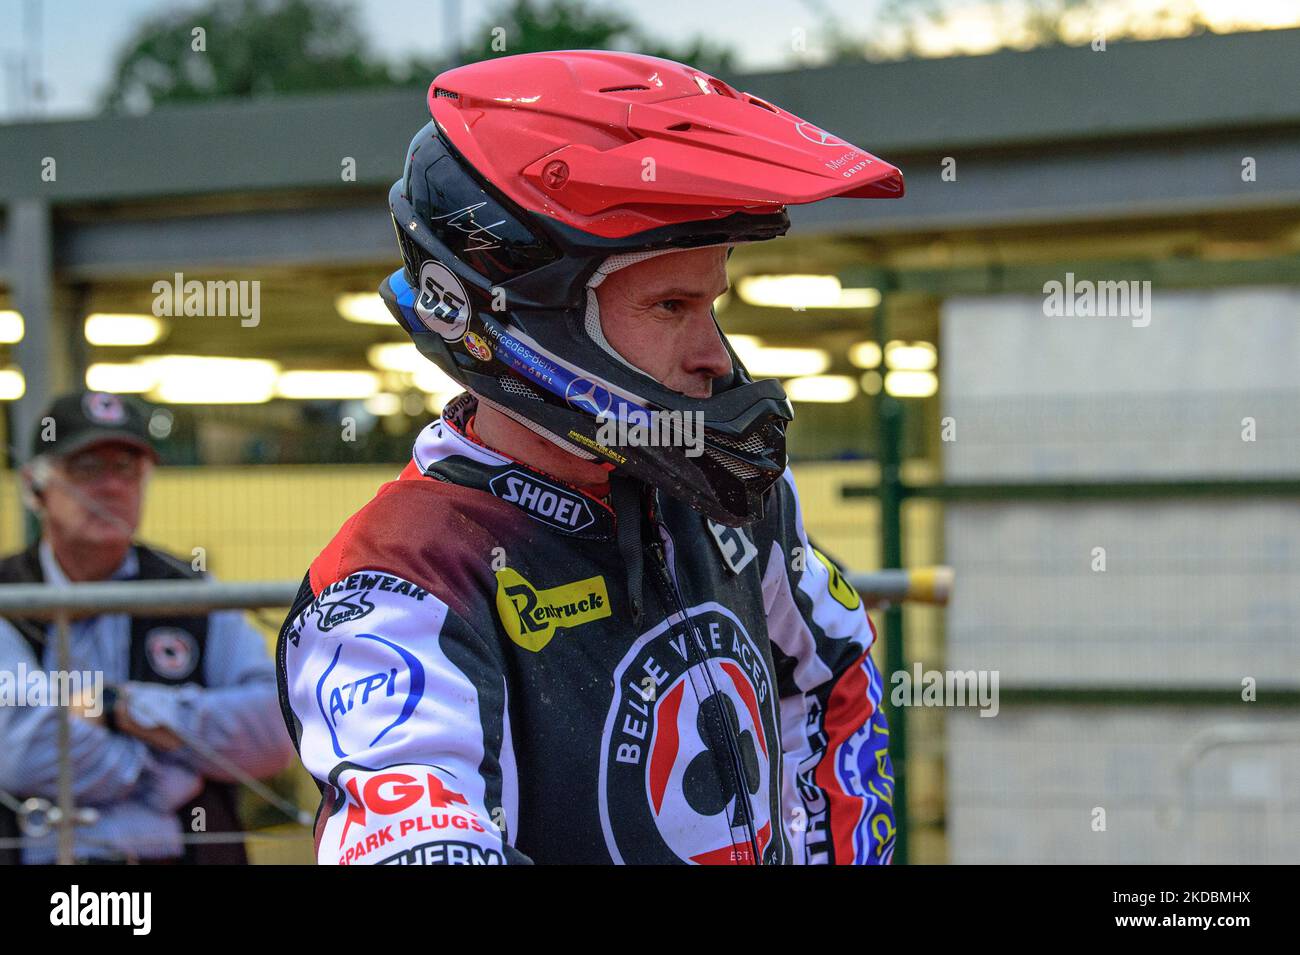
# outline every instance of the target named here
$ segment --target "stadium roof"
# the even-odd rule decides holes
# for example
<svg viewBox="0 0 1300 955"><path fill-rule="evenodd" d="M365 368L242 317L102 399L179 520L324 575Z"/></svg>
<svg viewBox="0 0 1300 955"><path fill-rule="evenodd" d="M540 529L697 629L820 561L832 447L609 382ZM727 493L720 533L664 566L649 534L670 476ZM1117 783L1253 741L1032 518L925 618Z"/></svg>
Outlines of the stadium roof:
<svg viewBox="0 0 1300 955"><path fill-rule="evenodd" d="M1109 44L1105 51L1059 47L972 57L834 66L741 76L735 82L902 166L909 194L898 202L835 201L792 211L796 223L815 229L864 235L1196 214L1209 212L1300 208L1300 97L1295 95L1300 29ZM143 116L0 125L0 204L33 200L53 210L54 266L67 276L90 279L179 265L390 259L391 227L377 209L400 170L404 145L427 119L422 88L162 107ZM955 159L956 182L940 177L944 157ZM55 159L56 179L47 182L40 175L46 156ZM1243 182L1243 158L1255 159L1258 177ZM0 231L0 278L9 262L4 231ZM340 176L345 157L355 161L355 182Z"/></svg>

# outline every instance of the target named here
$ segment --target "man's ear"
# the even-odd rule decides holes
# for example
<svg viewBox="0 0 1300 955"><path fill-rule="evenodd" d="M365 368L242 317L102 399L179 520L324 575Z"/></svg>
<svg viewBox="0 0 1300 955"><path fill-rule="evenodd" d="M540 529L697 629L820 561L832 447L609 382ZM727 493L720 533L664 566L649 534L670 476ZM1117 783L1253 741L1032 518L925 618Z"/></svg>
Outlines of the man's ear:
<svg viewBox="0 0 1300 955"><path fill-rule="evenodd" d="M49 462L41 458L37 458L25 465L19 469L20 485L20 496L25 507L39 516L44 512L44 493L49 477Z"/></svg>

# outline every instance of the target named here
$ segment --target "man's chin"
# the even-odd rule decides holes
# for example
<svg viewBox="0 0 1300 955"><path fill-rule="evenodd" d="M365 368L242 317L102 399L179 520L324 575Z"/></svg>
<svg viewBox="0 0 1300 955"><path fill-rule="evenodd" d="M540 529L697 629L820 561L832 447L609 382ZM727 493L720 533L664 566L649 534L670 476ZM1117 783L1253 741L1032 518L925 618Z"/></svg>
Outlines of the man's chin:
<svg viewBox="0 0 1300 955"><path fill-rule="evenodd" d="M133 536L133 529L131 523L125 520L115 520L110 518L94 517L87 521L79 535L87 544L102 547L121 546L129 543Z"/></svg>

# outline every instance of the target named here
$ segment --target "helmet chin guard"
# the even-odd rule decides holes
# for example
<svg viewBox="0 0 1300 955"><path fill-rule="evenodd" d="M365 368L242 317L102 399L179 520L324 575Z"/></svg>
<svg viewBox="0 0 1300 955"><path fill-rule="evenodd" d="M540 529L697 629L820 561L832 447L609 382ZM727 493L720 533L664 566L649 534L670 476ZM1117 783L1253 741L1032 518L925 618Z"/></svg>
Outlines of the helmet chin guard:
<svg viewBox="0 0 1300 955"><path fill-rule="evenodd" d="M621 472L656 486L718 522L738 527L760 518L766 493L786 468L785 428L793 413L779 381L753 381L723 334L734 372L715 382L711 398L693 398L668 389L609 347L601 330L595 289L606 274L656 253L772 239L788 231L785 205L833 196L902 196L902 176L896 168L779 109L687 66L651 57L592 50L505 57L451 70L435 79L428 98L434 119L411 142L402 178L390 190L390 206L405 265L381 285L381 294L420 352L468 390L578 457L612 463Z"/></svg>

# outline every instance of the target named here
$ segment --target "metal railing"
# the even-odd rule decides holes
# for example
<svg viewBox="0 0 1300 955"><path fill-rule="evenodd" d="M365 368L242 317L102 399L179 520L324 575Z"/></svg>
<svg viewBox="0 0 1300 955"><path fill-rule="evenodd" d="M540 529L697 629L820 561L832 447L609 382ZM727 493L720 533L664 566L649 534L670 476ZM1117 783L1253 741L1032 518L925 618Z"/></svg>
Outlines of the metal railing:
<svg viewBox="0 0 1300 955"><path fill-rule="evenodd" d="M253 610L290 607L298 591L299 582L113 581L60 585L34 584L0 584L0 616L52 621L58 672L70 672L70 628L72 620L102 613L185 615L232 609ZM57 863L72 864L75 860L75 828L94 819L94 810L75 806L71 757L72 709L67 706L59 706L57 795L54 803L39 797L21 799L0 789L0 802L16 813L22 837L1 843L18 842L18 848L53 831L57 832ZM906 601L944 604L952 589L952 570L942 567L845 575L868 607L887 606ZM230 773L232 777L302 826L311 827L312 815L288 801L211 748L173 727L181 742ZM181 836L183 842L242 841L248 833L193 833Z"/></svg>
<svg viewBox="0 0 1300 955"><path fill-rule="evenodd" d="M0 616L53 621L57 671L70 672L70 624L75 619L104 612L179 616L229 609L265 609L290 607L300 585L296 582L119 581L61 585L31 584L0 585ZM74 863L75 826L94 820L94 811L74 805L71 754L72 709L59 705L56 802L35 797L22 800L0 790L0 801L17 815L21 834L17 849L56 830L58 864ZM287 801L228 759L176 727L169 727L185 744L302 826L311 827L312 815ZM181 836L183 842L243 841L248 833L193 833Z"/></svg>

